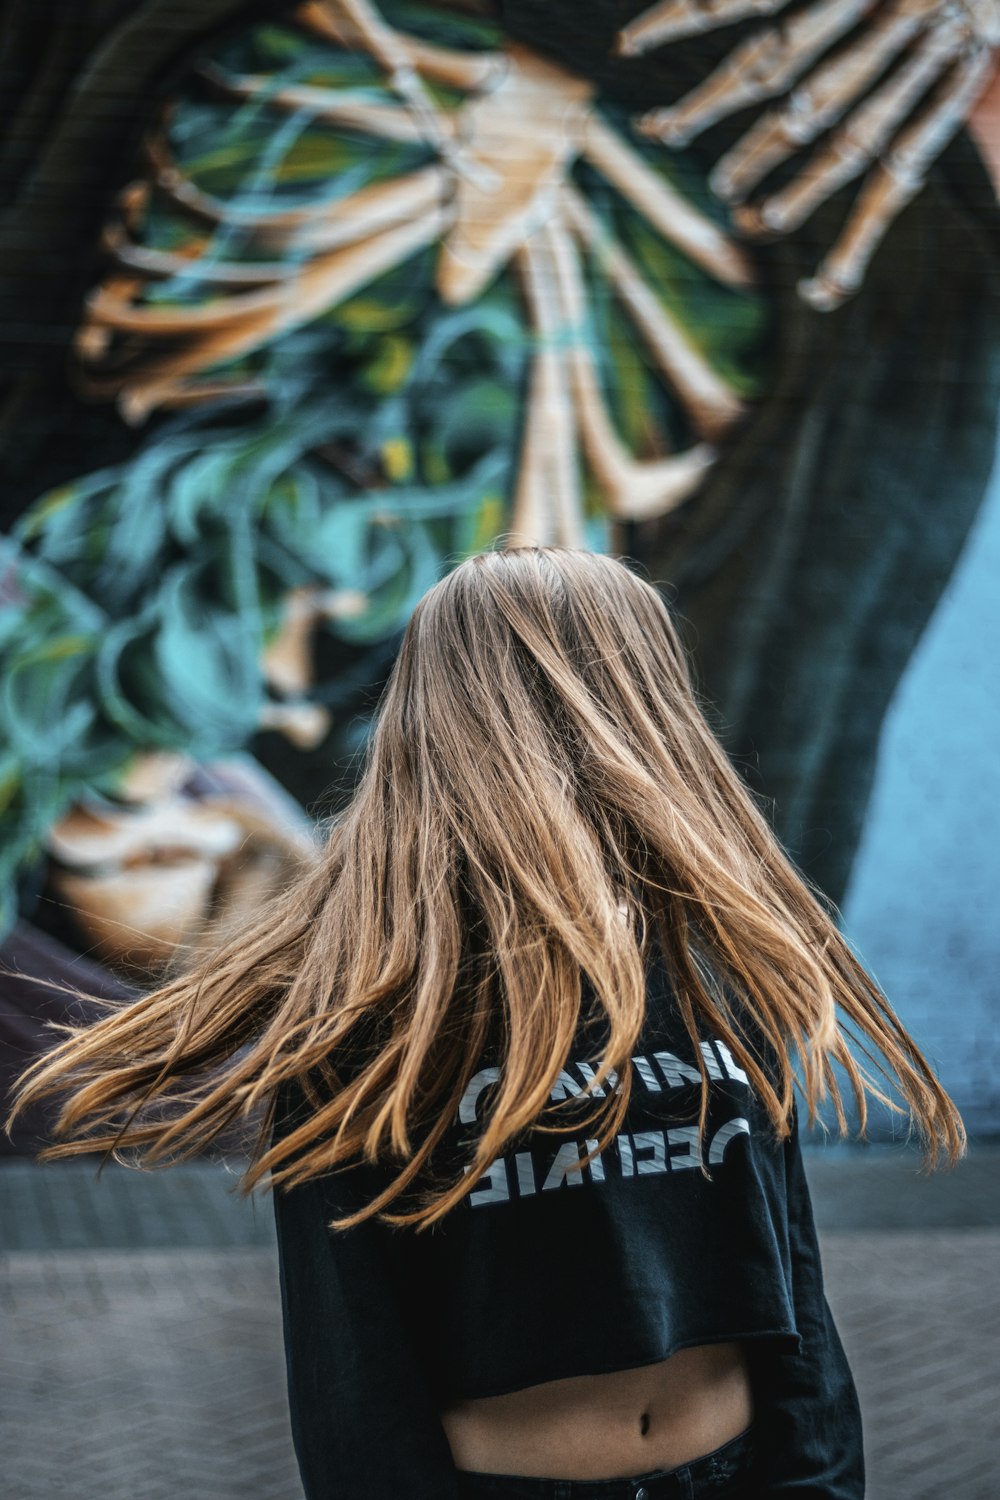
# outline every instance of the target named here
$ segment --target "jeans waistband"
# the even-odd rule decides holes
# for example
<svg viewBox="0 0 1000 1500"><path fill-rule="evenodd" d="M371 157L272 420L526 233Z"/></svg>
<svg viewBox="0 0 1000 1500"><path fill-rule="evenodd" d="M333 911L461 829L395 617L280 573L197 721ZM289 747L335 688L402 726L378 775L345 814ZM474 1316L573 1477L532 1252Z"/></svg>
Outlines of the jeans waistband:
<svg viewBox="0 0 1000 1500"><path fill-rule="evenodd" d="M572 1480L458 1470L460 1500L535 1500L711 1500L716 1495L736 1498L739 1494L739 1479L750 1476L754 1451L754 1427L752 1423L745 1431L709 1453L669 1470L656 1470L622 1479Z"/></svg>

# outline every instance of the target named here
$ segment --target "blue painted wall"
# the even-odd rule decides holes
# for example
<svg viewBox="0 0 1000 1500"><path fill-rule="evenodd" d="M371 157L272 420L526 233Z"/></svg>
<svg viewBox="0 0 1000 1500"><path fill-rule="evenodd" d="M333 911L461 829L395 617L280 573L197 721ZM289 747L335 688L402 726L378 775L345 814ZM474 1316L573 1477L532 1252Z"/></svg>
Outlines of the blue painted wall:
<svg viewBox="0 0 1000 1500"><path fill-rule="evenodd" d="M969 1133L1000 1133L1000 664L1000 462L996 463L986 498L955 572L902 679L883 728L875 785L865 832L842 908L846 933L961 1110ZM901 1128L885 1110L869 1126L872 1139L900 1134Z"/></svg>

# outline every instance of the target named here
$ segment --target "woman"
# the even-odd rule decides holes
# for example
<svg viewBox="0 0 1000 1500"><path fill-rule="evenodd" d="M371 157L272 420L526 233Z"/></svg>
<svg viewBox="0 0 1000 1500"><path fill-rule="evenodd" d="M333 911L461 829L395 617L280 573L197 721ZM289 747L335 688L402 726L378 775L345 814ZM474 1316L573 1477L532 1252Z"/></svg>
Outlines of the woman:
<svg viewBox="0 0 1000 1500"><path fill-rule="evenodd" d="M864 1494L863 1432L855 1387L828 1305L799 1147L795 1081L814 1120L829 1090L842 1134L848 1130L832 1062L847 1070L865 1132L867 1091L899 1111L848 1052L835 1006L888 1061L932 1164L965 1152L962 1119L810 885L792 866L703 718L675 628L660 594L621 562L586 552L540 547L488 552L463 562L420 600L406 631L352 802L333 822L315 870L197 969L74 1033L25 1075L16 1105L68 1089L50 1156L138 1148L154 1160L201 1150L239 1119L260 1121L245 1188L271 1178L276 1216L293 1433L307 1500L367 1497L647 1500L714 1496L857 1500Z"/></svg>

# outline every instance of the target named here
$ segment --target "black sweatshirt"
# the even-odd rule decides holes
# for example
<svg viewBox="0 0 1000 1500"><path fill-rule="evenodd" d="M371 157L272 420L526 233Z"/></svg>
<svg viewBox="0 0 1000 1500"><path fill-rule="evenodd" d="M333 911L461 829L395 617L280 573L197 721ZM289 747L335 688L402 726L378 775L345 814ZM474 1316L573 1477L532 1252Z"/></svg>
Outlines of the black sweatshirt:
<svg viewBox="0 0 1000 1500"><path fill-rule="evenodd" d="M498 1394L563 1377L606 1372L660 1361L684 1346L745 1339L754 1384L756 1445L762 1455L759 1500L861 1500L864 1495L862 1424L856 1389L827 1301L797 1127L783 1145L730 1051L715 1037L700 1039L711 1082L705 1149L711 1182L697 1168L700 1073L664 971L653 964L641 1044L632 1059L633 1095L622 1131L588 1168L572 1169L597 1144L590 1138L530 1132L504 1155L448 1215L420 1235L370 1219L348 1230L329 1232L327 1221L363 1204L395 1175L360 1164L274 1195L292 1432L307 1500L450 1500L456 1493L454 1464L438 1413L450 1401ZM552 1094L570 1110L593 1110L593 1097L576 1098L594 1075L595 1050L581 1045L581 1034ZM496 1066L483 1066L472 1080L452 1130L465 1145L493 1090ZM275 1133L288 1128L305 1103L300 1092L283 1093Z"/></svg>

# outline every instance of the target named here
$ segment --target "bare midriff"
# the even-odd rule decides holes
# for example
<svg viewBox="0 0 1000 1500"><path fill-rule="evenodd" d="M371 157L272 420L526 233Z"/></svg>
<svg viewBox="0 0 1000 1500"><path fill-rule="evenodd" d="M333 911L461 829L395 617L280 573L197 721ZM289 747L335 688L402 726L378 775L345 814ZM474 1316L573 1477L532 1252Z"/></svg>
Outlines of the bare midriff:
<svg viewBox="0 0 1000 1500"><path fill-rule="evenodd" d="M665 1361L604 1374L575 1376L538 1384L506 1394L458 1402L442 1410L441 1419L457 1468L470 1471L580 1480L625 1478L680 1466L711 1452L745 1431L753 1420L751 1379L743 1345L735 1340L681 1349Z"/></svg>

